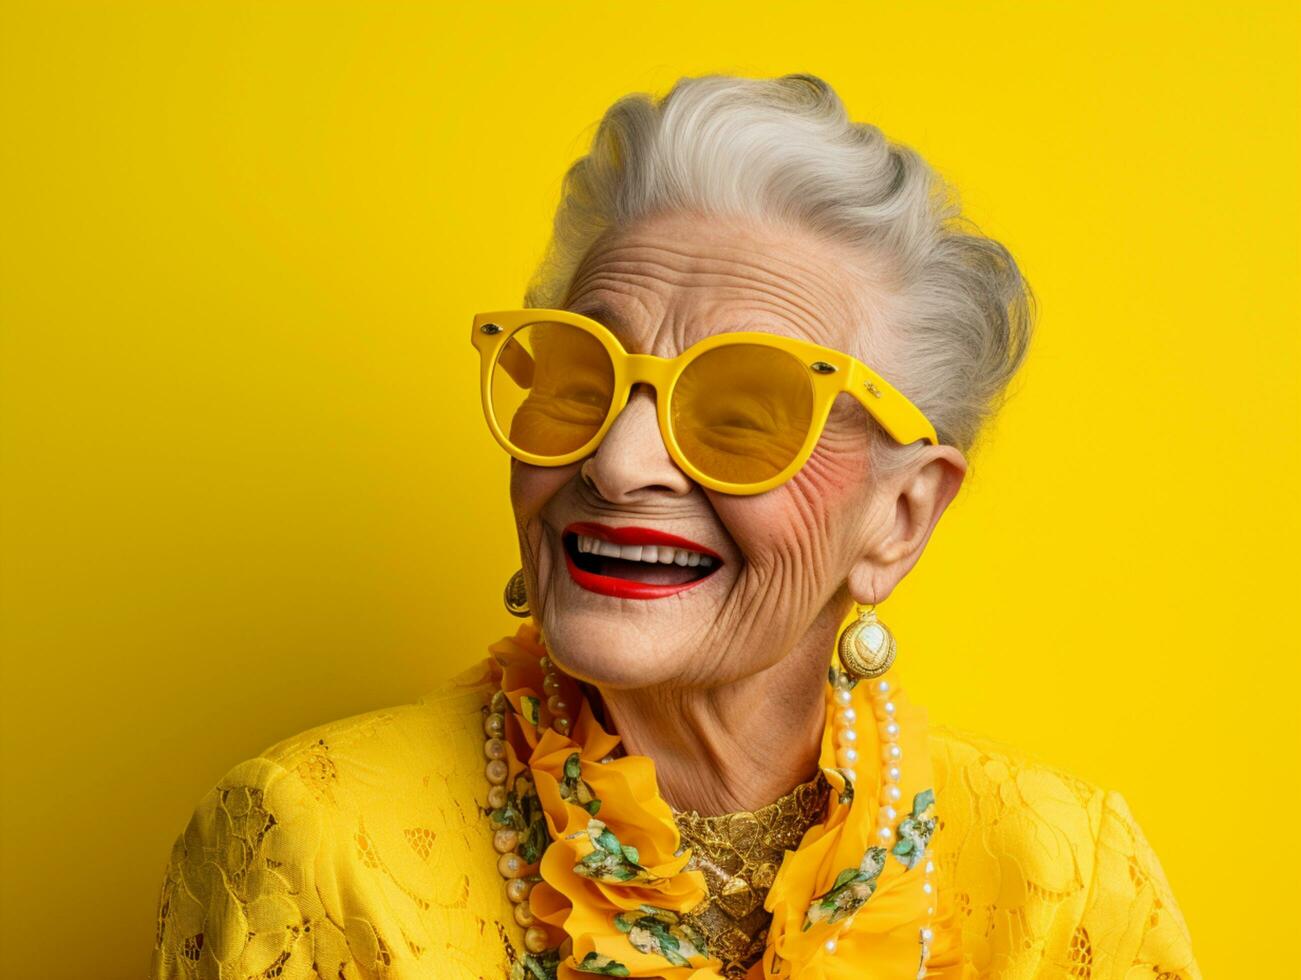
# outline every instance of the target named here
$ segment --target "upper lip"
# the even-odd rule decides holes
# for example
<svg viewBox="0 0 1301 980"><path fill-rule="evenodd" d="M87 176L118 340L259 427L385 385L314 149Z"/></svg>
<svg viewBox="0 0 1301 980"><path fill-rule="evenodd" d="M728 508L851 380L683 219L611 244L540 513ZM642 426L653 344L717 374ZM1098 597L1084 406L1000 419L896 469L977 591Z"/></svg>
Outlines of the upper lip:
<svg viewBox="0 0 1301 980"><path fill-rule="evenodd" d="M620 545L661 545L680 548L701 553L712 557L721 563L723 558L712 549L686 538L649 528L633 526L612 527L595 522L577 522L566 526L565 533L595 537Z"/></svg>

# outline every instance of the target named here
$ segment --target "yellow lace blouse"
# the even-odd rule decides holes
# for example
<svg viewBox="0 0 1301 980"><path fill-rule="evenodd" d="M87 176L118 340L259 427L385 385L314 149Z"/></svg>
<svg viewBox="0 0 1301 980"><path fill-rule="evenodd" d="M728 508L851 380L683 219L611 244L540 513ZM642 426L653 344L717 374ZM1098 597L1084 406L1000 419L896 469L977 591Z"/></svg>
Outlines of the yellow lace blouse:
<svg viewBox="0 0 1301 980"><path fill-rule="evenodd" d="M328 723L276 744L234 768L204 797L173 847L159 895L151 978L389 980L506 978L523 940L497 871L486 807L481 706L491 691L450 681L416 702ZM1188 933L1162 869L1121 797L973 736L932 726L930 738L939 824L932 844L941 894L949 890L962 926L966 977L1188 980L1199 977Z"/></svg>

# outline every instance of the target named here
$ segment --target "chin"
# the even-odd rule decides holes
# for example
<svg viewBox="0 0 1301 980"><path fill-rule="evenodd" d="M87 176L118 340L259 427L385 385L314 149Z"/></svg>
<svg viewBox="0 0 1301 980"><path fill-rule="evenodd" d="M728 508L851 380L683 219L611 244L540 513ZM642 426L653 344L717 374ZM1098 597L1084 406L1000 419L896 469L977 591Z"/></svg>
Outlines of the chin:
<svg viewBox="0 0 1301 980"><path fill-rule="evenodd" d="M548 651L561 669L577 679L608 689L633 689L662 683L681 675L683 665L680 653L667 637L659 637L656 630L619 611L617 601L611 600L616 608L606 611L591 609L580 610L566 606L552 607L544 612L541 625Z"/></svg>

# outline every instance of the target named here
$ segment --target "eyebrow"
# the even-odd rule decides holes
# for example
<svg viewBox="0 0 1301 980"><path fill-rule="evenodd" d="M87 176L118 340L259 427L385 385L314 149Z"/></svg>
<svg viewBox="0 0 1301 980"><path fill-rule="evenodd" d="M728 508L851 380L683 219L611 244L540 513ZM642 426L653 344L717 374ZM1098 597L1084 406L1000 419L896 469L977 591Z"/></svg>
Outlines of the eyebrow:
<svg viewBox="0 0 1301 980"><path fill-rule="evenodd" d="M588 317L601 323L611 329L623 329L626 325L613 309L599 300L581 301L566 307L569 311Z"/></svg>

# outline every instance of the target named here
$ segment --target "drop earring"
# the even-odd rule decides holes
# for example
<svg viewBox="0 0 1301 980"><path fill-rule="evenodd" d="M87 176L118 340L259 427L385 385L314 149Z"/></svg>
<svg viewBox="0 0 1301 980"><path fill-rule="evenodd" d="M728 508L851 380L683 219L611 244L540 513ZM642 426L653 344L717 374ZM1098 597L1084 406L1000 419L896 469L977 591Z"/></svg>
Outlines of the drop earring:
<svg viewBox="0 0 1301 980"><path fill-rule="evenodd" d="M503 598L506 609L512 615L523 618L530 615L524 574L522 568L514 573L508 581L505 588Z"/></svg>
<svg viewBox="0 0 1301 980"><path fill-rule="evenodd" d="M868 679L877 677L887 672L895 659L896 651L895 639L888 628L877 620L875 612L875 603L859 606L858 619L848 625L840 634L837 643L838 656L845 672L857 678Z"/></svg>

